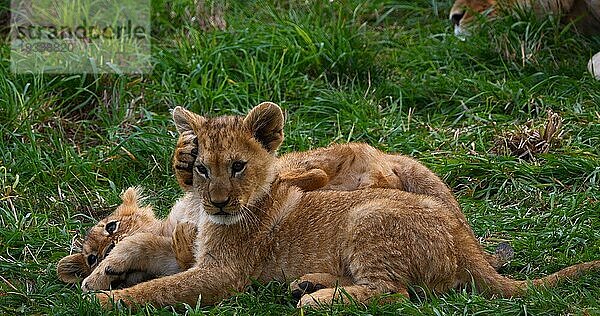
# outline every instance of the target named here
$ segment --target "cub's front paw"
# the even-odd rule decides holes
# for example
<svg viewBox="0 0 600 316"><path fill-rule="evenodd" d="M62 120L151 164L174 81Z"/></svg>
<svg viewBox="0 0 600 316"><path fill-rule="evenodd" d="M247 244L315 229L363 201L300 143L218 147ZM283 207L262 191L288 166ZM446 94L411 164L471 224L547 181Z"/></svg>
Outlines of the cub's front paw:
<svg viewBox="0 0 600 316"><path fill-rule="evenodd" d="M193 183L193 171L194 163L198 154L198 143L197 136L191 131L187 131L180 135L178 140L173 159L173 166L175 170L175 174L178 182L184 189L190 187Z"/></svg>
<svg viewBox="0 0 600 316"><path fill-rule="evenodd" d="M125 271L117 268L116 266L112 266L107 264L103 265L103 261L90 275L83 280L82 285L82 291L85 293L90 291L101 290L108 290L111 288L111 284L115 281L122 280L125 275Z"/></svg>

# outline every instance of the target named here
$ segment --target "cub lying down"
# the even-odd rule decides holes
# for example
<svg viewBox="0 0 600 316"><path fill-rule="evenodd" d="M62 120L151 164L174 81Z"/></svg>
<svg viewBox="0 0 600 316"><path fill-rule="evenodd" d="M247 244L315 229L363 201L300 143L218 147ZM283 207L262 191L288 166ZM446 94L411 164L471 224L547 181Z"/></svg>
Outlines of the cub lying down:
<svg viewBox="0 0 600 316"><path fill-rule="evenodd" d="M271 103L264 103L253 109L246 117L227 117L205 118L180 108L175 109L174 118L180 133L192 131L197 137L198 147L191 190L181 202L199 215L198 228L202 233L197 235L195 247L195 266L183 272L141 283L129 288L96 294L103 304L109 304L109 298L122 299L126 304L145 303L168 305L180 302L210 304L227 297L234 291L241 291L253 279L265 282L275 279L283 281L300 278L304 284L318 282L325 287L302 296L299 306L327 303L341 297L340 293L347 293L359 302L364 302L382 293L400 293L406 296L408 286L422 286L435 292L440 292L474 283L478 290L487 295L515 296L523 294L529 282L509 279L498 274L485 258L484 253L467 225L452 208L429 196L399 190L371 188L352 191L318 191L302 192L297 187L277 179L277 159L273 154L282 141L283 116L279 107ZM582 271L600 267L600 260L573 266L541 279L532 280L533 285L547 284L552 285L562 278L575 276ZM90 289L113 278L103 269L95 269L87 279ZM335 288L336 284L342 285L344 292Z"/></svg>
<svg viewBox="0 0 600 316"><path fill-rule="evenodd" d="M184 209L177 206L181 205L177 202L168 217L163 220L156 219L151 207L140 205L141 197L138 188L128 188L122 195L122 204L109 216L101 220L87 232L82 245L82 252L63 257L57 264L57 273L60 279L67 283L75 283L90 274L109 253L116 258L120 258L128 264L127 270L105 272L113 273L120 286L130 286L146 280L183 271L192 266L194 260L192 249L197 230L196 224L182 221L193 219L194 214L186 214Z"/></svg>

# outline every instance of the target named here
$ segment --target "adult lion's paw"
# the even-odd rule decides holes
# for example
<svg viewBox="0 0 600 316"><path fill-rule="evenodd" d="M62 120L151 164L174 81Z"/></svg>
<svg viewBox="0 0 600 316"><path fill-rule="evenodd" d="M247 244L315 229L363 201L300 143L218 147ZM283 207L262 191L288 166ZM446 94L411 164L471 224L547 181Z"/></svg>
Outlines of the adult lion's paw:
<svg viewBox="0 0 600 316"><path fill-rule="evenodd" d="M327 288L333 288L353 285L353 280L346 276L339 276L326 273L309 273L302 276L290 284L290 290L293 297L299 300L303 295L308 294Z"/></svg>

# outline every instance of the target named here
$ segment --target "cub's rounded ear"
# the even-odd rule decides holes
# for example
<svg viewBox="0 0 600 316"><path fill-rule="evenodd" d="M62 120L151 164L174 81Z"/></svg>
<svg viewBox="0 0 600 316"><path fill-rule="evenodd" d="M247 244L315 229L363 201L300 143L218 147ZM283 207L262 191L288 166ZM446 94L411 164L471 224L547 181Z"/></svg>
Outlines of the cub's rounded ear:
<svg viewBox="0 0 600 316"><path fill-rule="evenodd" d="M177 130L179 134L183 134L185 132L193 131L196 124L201 124L207 120L204 117L187 110L180 106L176 106L172 113L174 122Z"/></svg>
<svg viewBox="0 0 600 316"><path fill-rule="evenodd" d="M65 257L60 260L57 265L57 273L60 280L66 283L76 283L82 279L88 276L91 272L82 253L77 253Z"/></svg>
<svg viewBox="0 0 600 316"><path fill-rule="evenodd" d="M277 104L270 102L263 102L251 110L244 120L244 125L250 130L254 137L268 152L272 153L276 151L282 143L284 136L283 132L284 118L283 112Z"/></svg>
<svg viewBox="0 0 600 316"><path fill-rule="evenodd" d="M139 203L141 199L141 193L142 189L139 187L129 187L121 194L122 204L118 206L116 210L113 213L114 216L127 216L131 215L136 212L139 207Z"/></svg>
<svg viewBox="0 0 600 316"><path fill-rule="evenodd" d="M144 202L145 198L142 194L142 187L129 187L121 196L123 203L117 207L117 209L113 212L113 216L131 216L135 214L144 216L148 216L154 218L152 207L148 206L141 206ZM113 228L118 229L118 225ZM108 234L108 229L106 231Z"/></svg>
<svg viewBox="0 0 600 316"><path fill-rule="evenodd" d="M140 200L141 194L142 189L139 187L129 187L123 194L122 192L121 198L123 202L124 205L131 206L138 206L138 201Z"/></svg>

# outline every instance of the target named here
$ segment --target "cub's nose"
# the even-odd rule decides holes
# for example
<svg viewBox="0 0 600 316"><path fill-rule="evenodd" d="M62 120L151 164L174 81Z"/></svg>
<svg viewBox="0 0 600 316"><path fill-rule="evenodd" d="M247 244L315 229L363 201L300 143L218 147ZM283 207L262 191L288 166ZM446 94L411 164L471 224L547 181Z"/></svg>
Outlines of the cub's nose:
<svg viewBox="0 0 600 316"><path fill-rule="evenodd" d="M212 200L211 198L211 204L220 209L228 205L230 201L230 200L229 196L226 200Z"/></svg>
<svg viewBox="0 0 600 316"><path fill-rule="evenodd" d="M461 21L465 14L465 12L463 11L457 11L459 12L455 12L451 13L450 18L450 19L455 26L459 26Z"/></svg>

